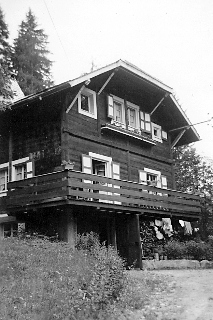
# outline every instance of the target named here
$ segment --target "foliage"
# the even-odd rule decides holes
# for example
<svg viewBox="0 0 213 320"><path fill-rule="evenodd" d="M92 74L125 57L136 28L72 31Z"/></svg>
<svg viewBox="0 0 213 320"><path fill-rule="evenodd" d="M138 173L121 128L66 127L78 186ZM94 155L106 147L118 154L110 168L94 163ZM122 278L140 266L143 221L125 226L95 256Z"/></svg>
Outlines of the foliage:
<svg viewBox="0 0 213 320"><path fill-rule="evenodd" d="M47 40L48 38L43 29L38 28L38 23L37 25L36 18L30 9L26 16L26 20L21 22L19 30L18 37L14 41L14 53L12 58L13 64L14 69L17 74L17 80L21 88L25 95L28 95L42 90L53 85L51 78L50 70L52 63L46 56L50 53L47 49Z"/></svg>
<svg viewBox="0 0 213 320"><path fill-rule="evenodd" d="M99 242L99 235L93 232L89 232L91 233L78 234L77 237L76 244L76 248L79 250L87 250L91 252L95 247L99 247L100 243Z"/></svg>
<svg viewBox="0 0 213 320"><path fill-rule="evenodd" d="M10 88L11 82L11 77L12 73L11 66L11 57L12 51L11 46L10 46L8 41L9 37L9 33L7 25L4 20L4 16L2 11L0 7L0 98L1 96L0 103L0 110L5 109L13 95L13 93Z"/></svg>
<svg viewBox="0 0 213 320"><path fill-rule="evenodd" d="M185 243L176 241L169 241L164 247L164 252L168 259L181 259L185 258L186 254L186 250Z"/></svg>
<svg viewBox="0 0 213 320"><path fill-rule="evenodd" d="M176 182L176 186L177 190L182 191L187 191L203 193L206 195L213 195L213 170L212 166L205 161L201 156L196 153L196 149L190 146L183 146L181 147L175 148L173 153L175 174Z"/></svg>
<svg viewBox="0 0 213 320"><path fill-rule="evenodd" d="M213 260L213 245L211 242L207 242L190 240L190 241L185 242L173 241L169 241L164 247L164 253L167 255L168 259L190 259L201 260L205 259L209 260Z"/></svg>
<svg viewBox="0 0 213 320"><path fill-rule="evenodd" d="M142 245L143 252L143 256L148 257L152 257L153 255L152 249L156 246L156 242L153 228L151 227L150 226L150 222L145 220L140 220L140 234Z"/></svg>
<svg viewBox="0 0 213 320"><path fill-rule="evenodd" d="M195 148L188 146L182 146L175 149L173 153L175 174L176 182L176 186L177 190L185 192L185 191L194 193L202 195L202 218L200 224L201 235L203 239L207 239L209 234L213 234L213 214L212 209L213 187L213 169L212 165L206 162L201 156L197 154Z"/></svg>
<svg viewBox="0 0 213 320"><path fill-rule="evenodd" d="M59 319L97 319L100 314L106 314L109 305L119 298L126 283L126 278L122 260L114 249L110 247L108 248L97 242L92 251L84 250L72 250L67 243L51 242L45 239L31 238L27 239L6 239L1 242L0 247L1 260L0 263L0 293L1 297L0 310L0 319L41 319L50 320Z"/></svg>

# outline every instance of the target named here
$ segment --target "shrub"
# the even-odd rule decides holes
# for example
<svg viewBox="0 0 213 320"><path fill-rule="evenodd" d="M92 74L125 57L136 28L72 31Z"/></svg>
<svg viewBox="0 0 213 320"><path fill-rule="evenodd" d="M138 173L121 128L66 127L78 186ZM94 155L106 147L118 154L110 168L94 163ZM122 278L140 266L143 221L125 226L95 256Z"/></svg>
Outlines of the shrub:
<svg viewBox="0 0 213 320"><path fill-rule="evenodd" d="M208 252L210 248L210 247L207 243L203 242L197 242L192 240L187 242L186 243L186 251L189 258L191 257L192 258L198 260L207 259L208 257Z"/></svg>
<svg viewBox="0 0 213 320"><path fill-rule="evenodd" d="M122 260L113 248L102 245L90 235L86 237L94 243L89 247L89 241L83 242L83 237L80 243L87 243L86 247L83 244L79 250L72 250L67 243L50 242L46 239L5 239L0 244L0 277L1 281L0 292L1 299L0 306L0 319L8 320L13 319L32 320L37 319L41 320L70 319L98 319L99 315L102 314L101 319L107 318L107 309L110 303L116 300L121 294L126 282L125 272Z"/></svg>
<svg viewBox="0 0 213 320"><path fill-rule="evenodd" d="M184 243L176 241L169 241L164 247L164 252L166 256L167 254L168 259L181 259L185 257L186 253L186 248Z"/></svg>
<svg viewBox="0 0 213 320"><path fill-rule="evenodd" d="M99 235L93 232L89 232L91 233L78 234L77 236L76 243L76 248L79 250L87 250L91 252L95 247L100 247L99 236Z"/></svg>

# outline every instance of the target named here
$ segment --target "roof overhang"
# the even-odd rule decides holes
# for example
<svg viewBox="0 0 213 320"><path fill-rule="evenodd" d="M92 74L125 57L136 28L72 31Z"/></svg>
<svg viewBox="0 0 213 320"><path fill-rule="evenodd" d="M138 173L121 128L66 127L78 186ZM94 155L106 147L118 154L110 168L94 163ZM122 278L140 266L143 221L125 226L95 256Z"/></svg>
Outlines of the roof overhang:
<svg viewBox="0 0 213 320"><path fill-rule="evenodd" d="M165 84L161 81L145 72L127 61L119 60L104 67L74 79L55 86L44 90L35 94L30 95L22 99L17 101L12 104L12 109L16 109L16 107L27 105L32 102L49 96L68 89L73 88L77 89L89 80L90 80L89 88L97 91L102 90L103 84L107 82L106 91L117 95L121 94L127 96L127 99L133 99L133 103L140 105L144 95L151 95L153 98L153 105L149 105L143 106L145 112L151 113L160 100L166 95L166 97L163 102L154 113L154 116L158 117L164 120L166 130L168 131L182 127L187 125L187 130L179 140L177 146L191 143L200 140L198 133L173 95L173 89ZM179 134L178 130L171 132L171 140L174 141Z"/></svg>
<svg viewBox="0 0 213 320"><path fill-rule="evenodd" d="M110 71L121 69L125 70L127 72L131 73L135 76L136 76L161 89L170 93L172 93L173 89L165 84L159 80L151 76L132 64L126 61L120 60L116 62L108 65L102 68L96 70L90 73L85 75L69 81L70 86L72 87L86 81L96 77L104 73L106 73Z"/></svg>

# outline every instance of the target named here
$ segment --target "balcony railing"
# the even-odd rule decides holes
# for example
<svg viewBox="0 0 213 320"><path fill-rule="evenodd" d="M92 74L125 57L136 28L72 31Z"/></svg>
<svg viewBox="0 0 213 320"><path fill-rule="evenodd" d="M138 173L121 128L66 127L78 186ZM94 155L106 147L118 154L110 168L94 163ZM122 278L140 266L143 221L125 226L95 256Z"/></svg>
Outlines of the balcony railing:
<svg viewBox="0 0 213 320"><path fill-rule="evenodd" d="M80 205L87 205L99 207L109 207L118 210L132 211L144 213L156 212L162 214L196 218L199 217L201 210L200 197L192 194L184 193L172 190L159 188L128 181L119 180L75 171L64 170L59 172L52 173L22 180L8 183L8 192L6 197L6 206L8 210L22 210L28 207L34 207L41 204L44 206L53 202L61 204L64 203Z"/></svg>

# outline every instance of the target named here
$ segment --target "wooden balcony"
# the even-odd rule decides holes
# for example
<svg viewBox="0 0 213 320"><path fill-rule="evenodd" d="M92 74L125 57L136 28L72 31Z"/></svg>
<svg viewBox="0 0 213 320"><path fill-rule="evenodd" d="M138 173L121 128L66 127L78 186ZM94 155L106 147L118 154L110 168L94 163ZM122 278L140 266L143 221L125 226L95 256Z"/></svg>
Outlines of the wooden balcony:
<svg viewBox="0 0 213 320"><path fill-rule="evenodd" d="M24 211L40 207L55 206L67 204L74 205L89 206L94 207L99 210L103 209L110 210L115 212L138 213L146 215L154 215L175 216L184 220L184 218L190 220L200 218L201 206L199 196L181 192L144 185L137 183L128 181L118 180L80 172L68 170L52 173L22 180L8 183L8 192L5 198L7 211L12 212Z"/></svg>

